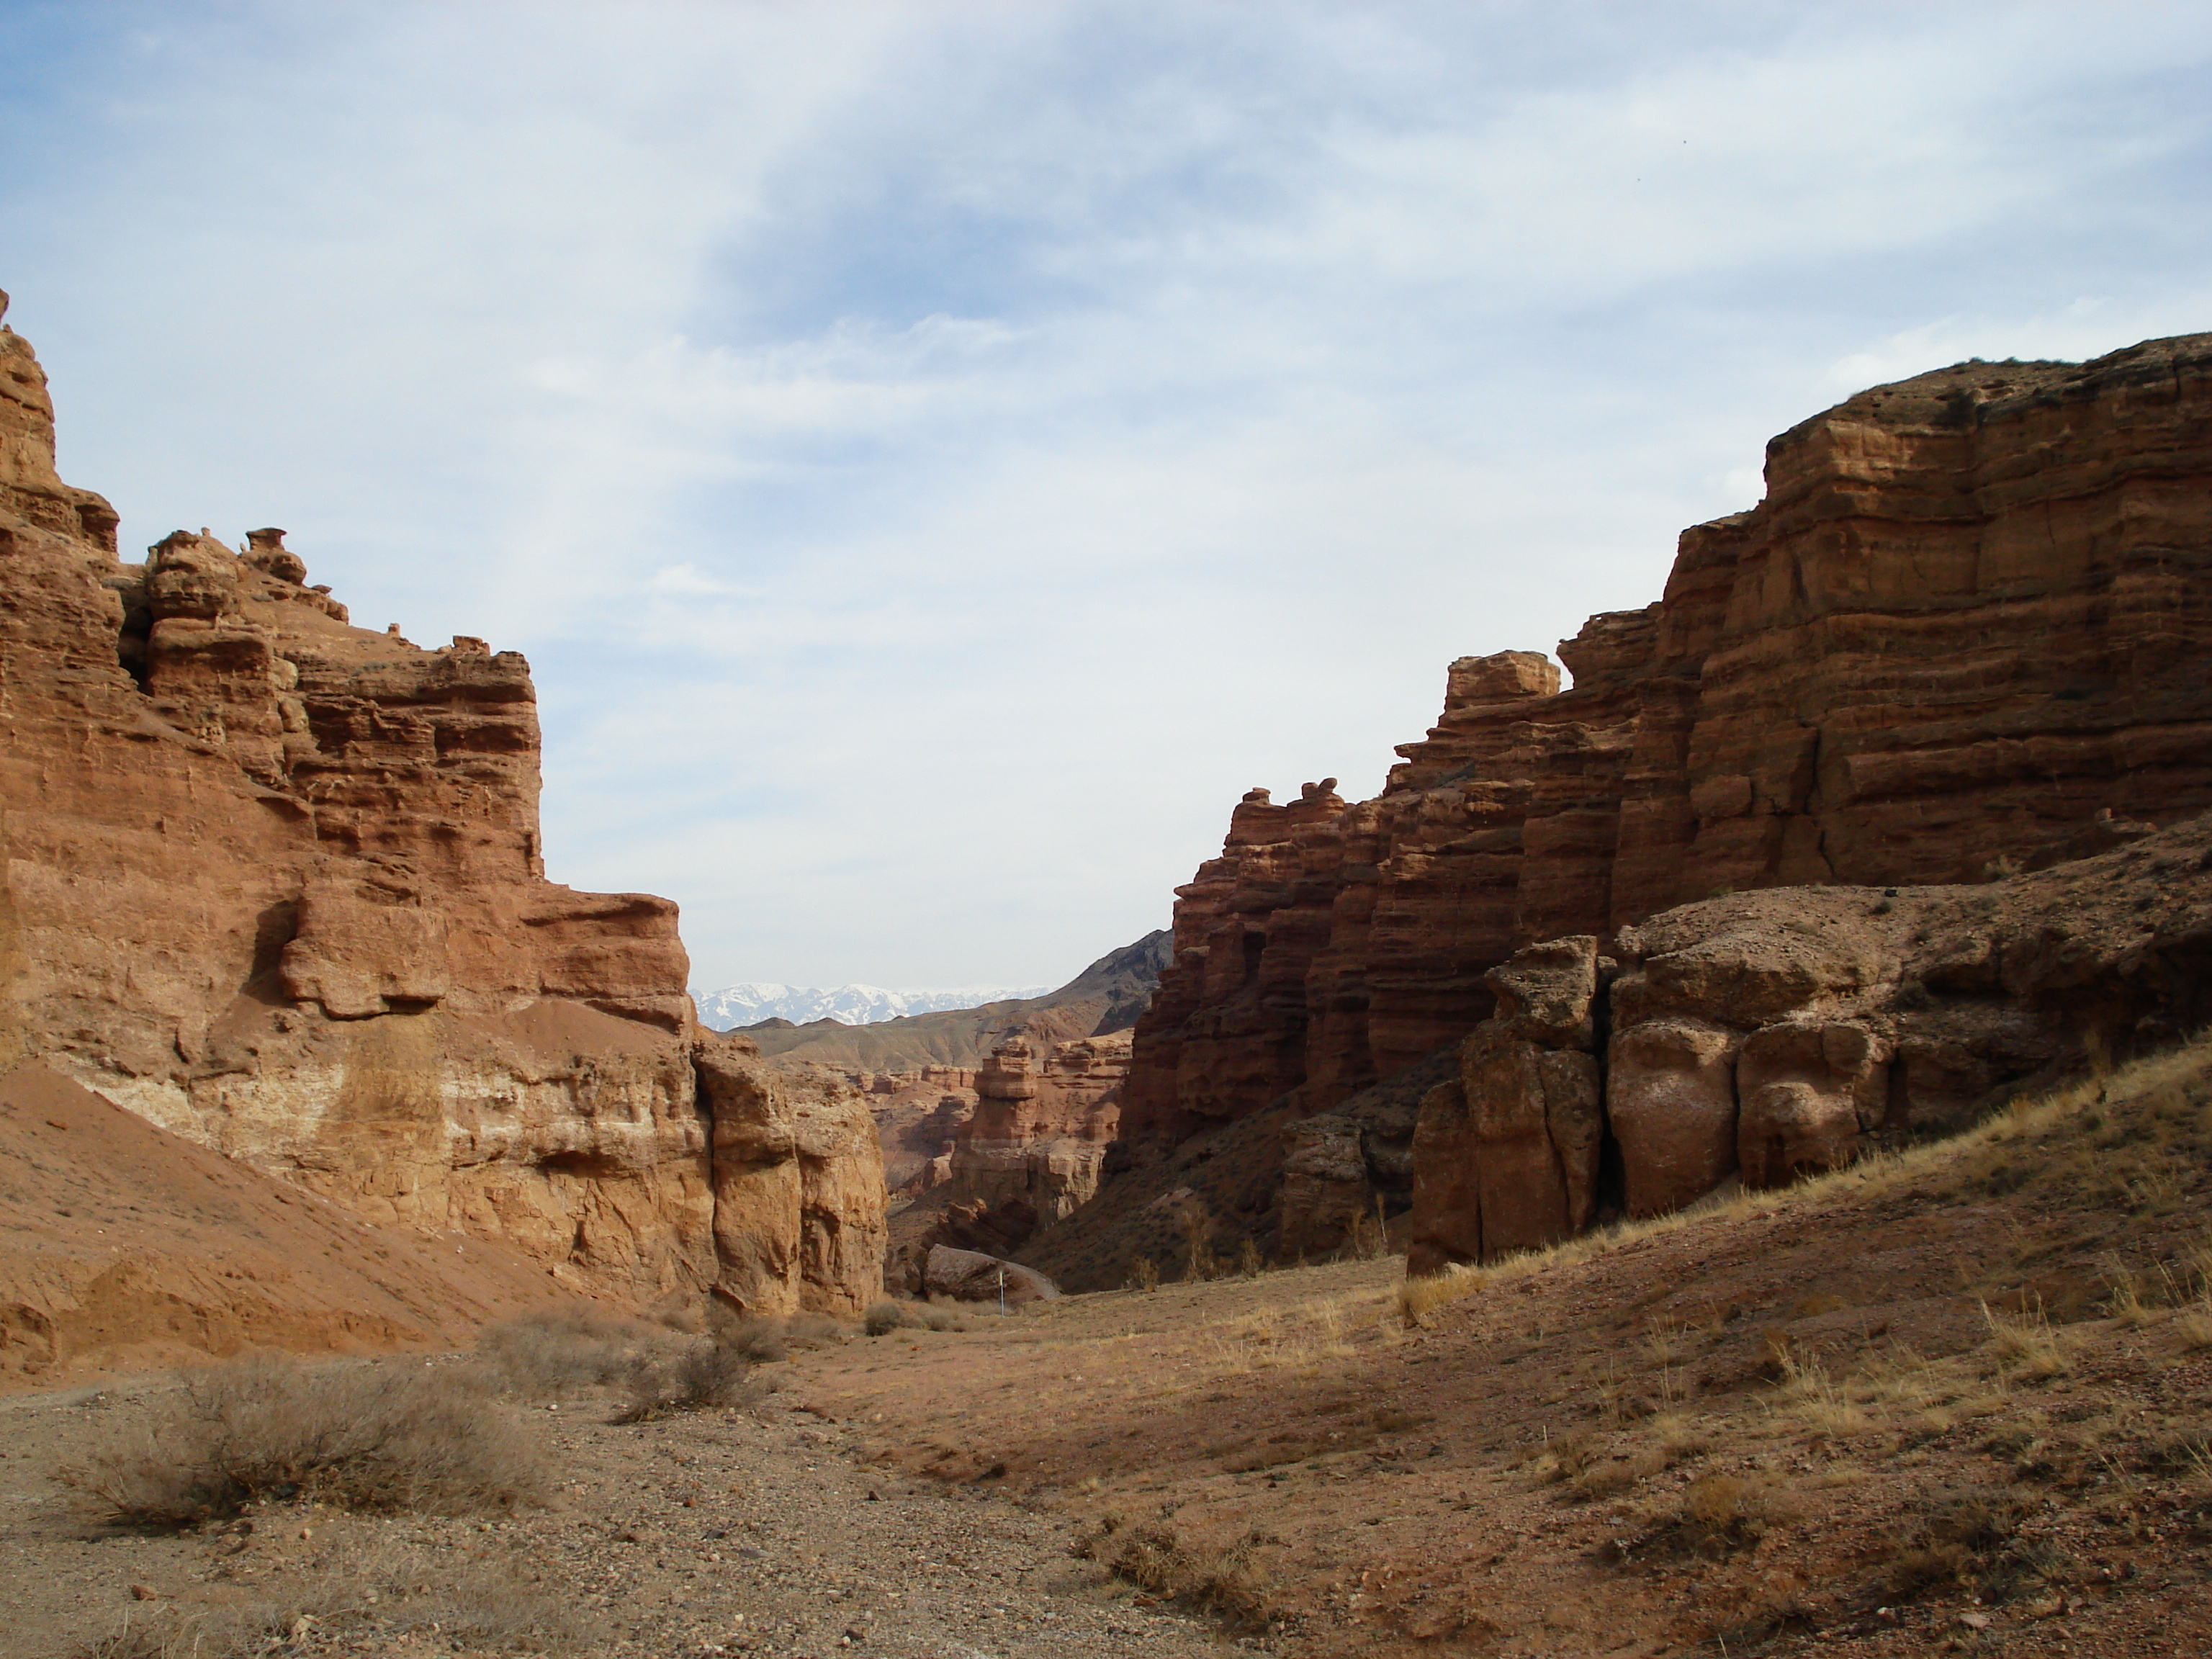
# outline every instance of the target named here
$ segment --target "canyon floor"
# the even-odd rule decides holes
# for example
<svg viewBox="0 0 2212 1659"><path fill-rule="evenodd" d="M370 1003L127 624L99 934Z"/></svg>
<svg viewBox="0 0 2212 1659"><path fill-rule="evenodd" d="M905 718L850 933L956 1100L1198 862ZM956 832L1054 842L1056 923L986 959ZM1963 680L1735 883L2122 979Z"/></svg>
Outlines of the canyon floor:
<svg viewBox="0 0 2212 1659"><path fill-rule="evenodd" d="M11 1656L191 1653L172 1637L232 1618L263 1637L210 1638L199 1653L485 1653L540 1648L590 1654L1177 1655L1233 1644L1288 1654L2197 1654L2212 1649L2212 1054L2199 1048L2002 1114L1965 1139L1883 1158L1784 1193L1731 1196L1692 1213L1408 1288L1389 1258L1070 1298L953 1329L833 1336L754 1373L763 1393L743 1407L618 1425L604 1394L501 1407L526 1417L558 1480L550 1506L489 1519L358 1516L279 1505L199 1533L134 1534L89 1521L51 1474L157 1408L177 1382L157 1375L0 1400L0 1620ZM454 1357L349 1364L459 1365Z"/></svg>

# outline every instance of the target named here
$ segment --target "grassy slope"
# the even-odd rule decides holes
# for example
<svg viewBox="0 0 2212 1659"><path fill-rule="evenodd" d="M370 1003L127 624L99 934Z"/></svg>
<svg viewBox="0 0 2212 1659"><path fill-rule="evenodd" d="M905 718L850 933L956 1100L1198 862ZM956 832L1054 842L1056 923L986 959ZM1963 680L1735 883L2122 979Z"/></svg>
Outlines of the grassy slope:
<svg viewBox="0 0 2212 1659"><path fill-rule="evenodd" d="M2004 1113L1962 1138L1880 1160L1784 1194L1757 1194L1443 1280L1403 1287L1377 1262L1068 1299L1006 1329L943 1346L854 1351L809 1368L823 1409L876 1420L879 1456L951 1480L984 1474L1114 1524L1095 1547L1152 1589L1274 1621L1287 1647L1310 1651L1831 1652L1909 1654L1946 1649L2110 1655L2212 1650L2212 1603L2203 1589L2212 1531L2212 1050L2200 1046Z"/></svg>

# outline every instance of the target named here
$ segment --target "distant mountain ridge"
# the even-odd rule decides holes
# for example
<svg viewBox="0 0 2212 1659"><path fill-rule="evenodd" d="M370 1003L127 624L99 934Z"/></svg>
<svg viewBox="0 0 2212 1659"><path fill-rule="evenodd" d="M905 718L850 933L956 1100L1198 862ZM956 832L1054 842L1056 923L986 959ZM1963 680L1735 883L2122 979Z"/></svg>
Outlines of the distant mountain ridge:
<svg viewBox="0 0 2212 1659"><path fill-rule="evenodd" d="M969 1067L981 1065L995 1044L1017 1031L1044 1048L1065 1040L1127 1030L1147 1008L1162 968L1172 958L1172 935L1163 929L1100 957L1067 984L1040 995L1000 997L963 1007L906 1015L865 1024L784 1022L771 1015L743 1028L764 1056L878 1072L911 1071L927 1065Z"/></svg>
<svg viewBox="0 0 2212 1659"><path fill-rule="evenodd" d="M933 989L893 989L857 983L830 988L801 987L770 982L744 982L709 993L694 993L701 1021L714 1030L728 1030L777 1018L801 1025L826 1018L848 1025L869 1024L910 1015L972 1007L987 1003L1036 996L1053 988L1047 986L1014 987L980 986Z"/></svg>

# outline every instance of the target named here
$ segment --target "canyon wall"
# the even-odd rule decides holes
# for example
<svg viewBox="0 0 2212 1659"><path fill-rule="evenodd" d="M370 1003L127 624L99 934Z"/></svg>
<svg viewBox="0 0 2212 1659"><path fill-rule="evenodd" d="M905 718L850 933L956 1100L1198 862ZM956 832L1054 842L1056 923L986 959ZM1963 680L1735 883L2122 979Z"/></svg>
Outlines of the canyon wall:
<svg viewBox="0 0 2212 1659"><path fill-rule="evenodd" d="M1685 532L1662 599L1643 610L1597 616L1558 651L1574 684L1540 653L1510 652L1452 664L1440 723L1401 755L1380 797L1347 805L1328 781L1280 805L1256 789L1235 809L1223 852L1176 893L1172 963L1137 1031L1121 1132L1134 1146L1172 1144L1285 1100L1295 1117L1335 1107L1466 1037L1501 1006L1490 973L1527 945L1581 935L1606 945L1641 919L1717 893L1806 885L1969 883L2100 850L2115 820L2165 826L2212 806L2212 685L2201 669L2212 640L2212 335L2148 343L2087 364L1970 362L1861 393L1771 441L1758 507ZM1308 1163L1334 1168L1327 1135L1309 1135Z"/></svg>
<svg viewBox="0 0 2212 1659"><path fill-rule="evenodd" d="M339 1200L371 1219L504 1241L577 1284L642 1298L716 1290L748 1309L860 1308L877 1291L866 1249L825 1246L822 1215L856 1239L881 1234L880 1165L858 1096L829 1091L797 1102L767 1073L750 1084L754 1116L809 1119L807 1134L723 1133L700 1085L702 1063L724 1085L757 1064L695 1025L674 904L652 896L582 894L545 880L538 834L538 733L527 664L471 638L433 649L357 627L272 528L228 545L205 532L168 535L138 564L118 559L112 508L55 475L52 409L36 358L20 336L0 325L0 1066L33 1059L174 1133ZM787 1181L788 1204L771 1221L744 1171L805 1158L857 1170ZM791 1236L773 1273L735 1242L734 1226ZM718 1195L744 1189L738 1212L718 1214Z"/></svg>
<svg viewBox="0 0 2212 1659"><path fill-rule="evenodd" d="M2153 834L2146 824L2113 824L2125 848L1979 885L1773 890L1676 908L1622 932L1611 957L1587 934L1524 948L1489 976L1499 1010L1460 1043L1454 1074L1425 1093L1411 1140L1410 1273L1553 1244L1604 1218L1660 1214L1732 1186L1771 1188L1924 1135L1955 1130L2008 1095L2028 1095L2130 1050L2172 1042L2212 1019L2212 814ZM1369 1200L1375 1188L1353 1158L1334 1206Z"/></svg>

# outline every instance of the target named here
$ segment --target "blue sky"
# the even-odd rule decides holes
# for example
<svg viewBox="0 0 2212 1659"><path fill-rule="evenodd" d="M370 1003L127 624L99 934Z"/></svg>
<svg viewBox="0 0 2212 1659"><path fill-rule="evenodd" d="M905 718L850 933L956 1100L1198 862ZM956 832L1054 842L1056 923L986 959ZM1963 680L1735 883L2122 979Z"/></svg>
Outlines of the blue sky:
<svg viewBox="0 0 2212 1659"><path fill-rule="evenodd" d="M2200 6L1231 3L0 3L0 281L56 383L65 475L117 501L131 549L179 526L276 525L365 624L528 652L544 707L547 856L556 879L676 896L702 988L743 980L907 986L1048 981L1159 924L1243 790L1334 775L1363 794L1434 717L1451 657L1551 645L1592 612L1655 599L1681 526L1753 503L1765 438L1862 386L1970 356L2085 356L2212 321L2212 15Z"/></svg>

